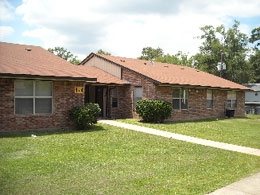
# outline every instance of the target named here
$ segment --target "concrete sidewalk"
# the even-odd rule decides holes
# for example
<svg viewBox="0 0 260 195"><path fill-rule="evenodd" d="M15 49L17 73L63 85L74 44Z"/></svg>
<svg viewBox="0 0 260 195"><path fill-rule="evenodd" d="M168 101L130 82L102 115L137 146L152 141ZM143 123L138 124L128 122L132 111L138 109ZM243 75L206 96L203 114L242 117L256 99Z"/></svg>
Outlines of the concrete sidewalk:
<svg viewBox="0 0 260 195"><path fill-rule="evenodd" d="M243 179L237 182L231 184L213 192L208 194L209 195L260 195L260 171L259 173Z"/></svg>
<svg viewBox="0 0 260 195"><path fill-rule="evenodd" d="M247 147L230 144L226 143L213 141L184 135L173 133L155 129L140 126L119 122L112 120L99 120L98 122L128 129L145 133L161 136L178 140L193 143L217 148L232 151L259 156L260 156L260 149L258 149Z"/></svg>
<svg viewBox="0 0 260 195"><path fill-rule="evenodd" d="M128 129L141 132L169 138L201 145L213 147L226 150L238 152L258 156L260 156L260 150L248 147L240 146L219 142L203 139L193 137L174 133L164 131L135 125L119 122L112 120L100 120L97 122L101 123ZM260 195L260 171L259 173L241 180L239 181L217 190L208 195Z"/></svg>

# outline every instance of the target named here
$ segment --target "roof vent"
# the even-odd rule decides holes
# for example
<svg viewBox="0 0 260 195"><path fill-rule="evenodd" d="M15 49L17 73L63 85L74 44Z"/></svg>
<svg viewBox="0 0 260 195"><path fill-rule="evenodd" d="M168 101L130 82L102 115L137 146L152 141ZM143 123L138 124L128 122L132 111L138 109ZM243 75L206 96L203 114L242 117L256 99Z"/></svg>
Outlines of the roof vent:
<svg viewBox="0 0 260 195"><path fill-rule="evenodd" d="M29 48L25 48L26 51L31 51L33 49Z"/></svg>
<svg viewBox="0 0 260 195"><path fill-rule="evenodd" d="M119 61L124 62L126 61L122 59Z"/></svg>
<svg viewBox="0 0 260 195"><path fill-rule="evenodd" d="M146 61L145 63L144 61L144 65L147 65Z"/></svg>
<svg viewBox="0 0 260 195"><path fill-rule="evenodd" d="M168 68L169 66L168 65L164 65L164 67Z"/></svg>

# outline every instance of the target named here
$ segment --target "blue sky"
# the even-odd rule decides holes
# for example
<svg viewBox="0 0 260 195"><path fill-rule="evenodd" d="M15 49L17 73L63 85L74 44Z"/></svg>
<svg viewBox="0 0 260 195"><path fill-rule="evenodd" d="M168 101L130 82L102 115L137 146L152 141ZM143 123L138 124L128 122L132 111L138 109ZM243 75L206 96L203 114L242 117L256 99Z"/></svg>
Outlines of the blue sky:
<svg viewBox="0 0 260 195"><path fill-rule="evenodd" d="M38 45L44 48L52 48L56 46L60 46L64 47L82 59L92 52L102 49L115 55L135 58L141 55L142 48L149 46L156 48L161 47L165 53L176 54L179 50L192 55L198 51L201 41L193 37L201 35L200 27L207 25L217 26L223 24L228 28L233 25L235 19L240 22L240 30L249 35L252 29L260 26L260 0L229 0L229 1L217 0L150 0L81 0L0 0L0 40L6 42L34 45Z"/></svg>

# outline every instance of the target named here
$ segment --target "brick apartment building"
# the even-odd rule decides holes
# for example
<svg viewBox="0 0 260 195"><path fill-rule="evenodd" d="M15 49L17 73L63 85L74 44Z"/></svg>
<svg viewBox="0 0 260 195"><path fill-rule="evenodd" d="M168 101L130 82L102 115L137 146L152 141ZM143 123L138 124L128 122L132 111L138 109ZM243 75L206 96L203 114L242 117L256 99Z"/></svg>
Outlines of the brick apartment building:
<svg viewBox="0 0 260 195"><path fill-rule="evenodd" d="M171 120L190 120L219 117L224 117L228 108L235 110L235 117L243 117L245 114L245 92L248 88L232 82L192 68L156 62L104 55L100 55L92 53L82 61L81 65L77 66L70 63L37 46L32 46L6 43L0 42L0 131L24 130L37 129L58 129L73 128L72 124L68 117L69 110L75 106L82 105L89 102L94 102L99 104L102 110L102 117L111 118L127 118L138 117L134 111L134 107L137 100L142 98L163 100L172 102L173 107Z"/></svg>
<svg viewBox="0 0 260 195"><path fill-rule="evenodd" d="M103 106L103 109L108 109L108 117L119 118L137 117L134 111L136 101L141 98L152 99L157 99L171 102L173 106L172 115L170 120L174 121L179 120L192 120L219 117L224 117L227 109L235 110L235 117L245 117L245 91L249 89L243 86L216 76L189 67L163 63L120 57L102 55L91 53L88 57L83 60L81 64L87 66L96 67L103 70L129 84L115 87L109 94L118 94L114 97L118 98L116 106ZM104 85L102 86L104 98L107 91ZM86 84L86 88L92 88L95 92L95 87ZM97 86L96 89L101 90Z"/></svg>

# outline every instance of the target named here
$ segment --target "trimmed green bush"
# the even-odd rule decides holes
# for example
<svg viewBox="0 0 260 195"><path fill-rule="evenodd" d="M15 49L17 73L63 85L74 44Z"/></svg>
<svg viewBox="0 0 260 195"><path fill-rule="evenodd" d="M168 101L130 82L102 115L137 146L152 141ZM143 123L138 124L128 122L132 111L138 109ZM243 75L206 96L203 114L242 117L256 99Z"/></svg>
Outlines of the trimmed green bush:
<svg viewBox="0 0 260 195"><path fill-rule="evenodd" d="M79 130L85 130L90 129L93 125L97 123L97 118L100 116L101 110L98 104L94 103L89 103L84 106L77 106L73 108L69 111L69 116L72 121L76 124L76 128Z"/></svg>
<svg viewBox="0 0 260 195"><path fill-rule="evenodd" d="M162 123L163 121L171 116L172 107L171 103L165 101L157 100L145 99L143 100L138 100L135 108L136 112L142 119L145 122Z"/></svg>

